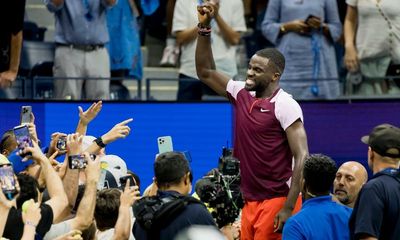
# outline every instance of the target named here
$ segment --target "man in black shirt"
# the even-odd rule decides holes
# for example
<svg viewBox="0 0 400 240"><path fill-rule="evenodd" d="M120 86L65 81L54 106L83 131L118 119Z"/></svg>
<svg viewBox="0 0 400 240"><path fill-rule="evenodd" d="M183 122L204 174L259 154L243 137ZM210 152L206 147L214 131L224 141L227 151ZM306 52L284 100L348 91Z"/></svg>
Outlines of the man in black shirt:
<svg viewBox="0 0 400 240"><path fill-rule="evenodd" d="M0 97L5 97L9 98L13 97L9 89L3 90L10 87L15 80L18 72L22 43L22 34L24 18L25 0L13 0L11 1L2 1L0 9L0 80Z"/></svg>
<svg viewBox="0 0 400 240"><path fill-rule="evenodd" d="M154 164L155 181L159 189L157 195L158 199L167 199L172 197L188 195L192 189L191 174L188 161L187 161L182 153L172 152L168 152L159 155ZM203 204L199 203L189 203L177 216L171 219L160 229L151 229L150 231L146 231L141 224L139 224L137 218L132 231L136 239L146 240L147 239L156 239L148 234L153 234L157 231L158 239L163 240L171 240L182 230L192 225L209 225L217 227L211 215Z"/></svg>
<svg viewBox="0 0 400 240"><path fill-rule="evenodd" d="M399 169L400 161L400 129L394 126L387 124L383 124L374 128L369 135L362 138L363 142L369 145L368 152L368 164L374 174L372 178L363 187L360 192L352 213L349 224L352 239L367 239L371 240L375 239L396 240L400 239L400 173Z"/></svg>

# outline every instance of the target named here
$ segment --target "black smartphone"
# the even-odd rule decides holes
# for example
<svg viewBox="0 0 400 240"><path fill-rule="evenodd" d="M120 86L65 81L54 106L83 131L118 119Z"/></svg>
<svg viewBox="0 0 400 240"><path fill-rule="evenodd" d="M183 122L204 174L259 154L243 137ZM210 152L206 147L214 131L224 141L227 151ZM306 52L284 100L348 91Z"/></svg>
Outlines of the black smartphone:
<svg viewBox="0 0 400 240"><path fill-rule="evenodd" d="M320 18L311 14L309 15L308 16L305 20L305 22L308 26L309 23L308 23L311 18L315 18L320 19Z"/></svg>
<svg viewBox="0 0 400 240"><path fill-rule="evenodd" d="M0 165L0 179L2 191L6 197L6 198L10 200L13 199L18 192L17 187L16 189L16 184L14 176L14 172L13 168L11 164L2 164L4 165Z"/></svg>
<svg viewBox="0 0 400 240"><path fill-rule="evenodd" d="M78 155L73 155L68 157L68 164L70 169L82 169L86 168L87 162L84 155L82 154ZM90 154L90 158L93 160L95 159L96 155Z"/></svg>
<svg viewBox="0 0 400 240"><path fill-rule="evenodd" d="M130 188L131 186L135 186L136 185L136 181L134 179L131 175L125 175L127 176L120 177L119 182L120 180L120 183L121 189L125 189L126 184L128 179L129 179L130 184Z"/></svg>
<svg viewBox="0 0 400 240"><path fill-rule="evenodd" d="M31 147L33 146L32 142L27 125L19 125L21 126L17 126L13 129L17 144L18 149L22 150L26 147Z"/></svg>
<svg viewBox="0 0 400 240"><path fill-rule="evenodd" d="M21 125L26 124L31 122L31 118L32 108L31 106L22 106L21 109L20 119L20 123Z"/></svg>
<svg viewBox="0 0 400 240"><path fill-rule="evenodd" d="M66 151L67 145L67 137L65 136L60 136L58 139L56 146L58 150L62 151Z"/></svg>

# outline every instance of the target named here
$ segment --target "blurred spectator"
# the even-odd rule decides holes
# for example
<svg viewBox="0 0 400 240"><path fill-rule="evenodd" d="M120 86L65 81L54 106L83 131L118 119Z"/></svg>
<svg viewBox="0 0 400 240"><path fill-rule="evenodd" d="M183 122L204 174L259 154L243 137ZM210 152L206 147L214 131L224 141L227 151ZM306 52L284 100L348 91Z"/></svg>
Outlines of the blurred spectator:
<svg viewBox="0 0 400 240"><path fill-rule="evenodd" d="M247 54L247 58L250 59L254 55L256 51L268 47L273 47L273 44L266 39L263 35L261 29L261 25L264 18L266 9L269 0L243 0L245 8L245 14L246 24L249 29L251 29L250 34L243 37L246 47Z"/></svg>
<svg viewBox="0 0 400 240"><path fill-rule="evenodd" d="M287 221L283 229L283 239L288 240L293 240L306 239L310 240L319 239L331 240L344 239L349 239L348 221L351 213L351 209L333 201L330 195L330 191L337 169L335 162L327 156L320 154L309 155L304 164L302 184L302 195L305 200L301 210Z"/></svg>
<svg viewBox="0 0 400 240"><path fill-rule="evenodd" d="M396 0L376 0L372 1L346 0L348 7L344 25L345 43L345 63L348 70L353 73L358 72L367 79L362 80L361 84L355 93L365 95L389 93L398 93L399 91L397 87L388 83L384 78L387 74L400 76L400 3ZM398 69L392 73L391 69ZM398 86L400 86L400 80L398 80Z"/></svg>
<svg viewBox="0 0 400 240"><path fill-rule="evenodd" d="M179 84L177 98L178 101L196 100L200 101L203 95L215 95L214 91L198 80L198 77L196 72L194 55L195 55L197 32L198 27L197 8L199 1L195 0L177 0L175 7L172 32L176 35L177 42L181 47L181 51L179 77ZM246 32L243 4L241 0L231 0L229 1L213 1L216 3L208 2L216 5L217 12L212 21L213 32L212 39L212 47L215 60L216 68L232 78L237 75L236 56L236 46L240 40L240 32Z"/></svg>
<svg viewBox="0 0 400 240"><path fill-rule="evenodd" d="M13 84L17 76L20 62L20 57L22 45L22 35L25 6L25 0L15 0L11 1L4 1L0 9L0 29L1 27L0 35L0 98L15 98L16 95L10 88Z"/></svg>
<svg viewBox="0 0 400 240"><path fill-rule="evenodd" d="M334 46L333 43L339 39L342 31L342 26L339 19L338 10L336 1L328 0L316 1L294 0L270 0L268 4L266 14L262 26L262 30L265 37L274 44L284 55L286 59L286 68L281 80L281 87L291 94L296 99L335 99L340 93L337 65Z"/></svg>
<svg viewBox="0 0 400 240"><path fill-rule="evenodd" d="M111 85L122 85L122 79L125 77L132 77L138 80L142 80L142 60L139 27L136 19L139 15L138 9L134 0L118 0L117 4L114 7L107 11L107 24L110 37L110 42L106 45L110 55L111 73L111 77L121 78L118 80L111 81Z"/></svg>
<svg viewBox="0 0 400 240"><path fill-rule="evenodd" d="M176 41L175 36L172 36L172 24L176 0L167 0L166 9L166 28L167 32L166 47L164 48L162 57L160 62L160 66L167 67L176 67L177 65L180 52L180 48L176 45Z"/></svg>
<svg viewBox="0 0 400 240"><path fill-rule="evenodd" d="M383 124L375 127L368 136L364 136L361 140L368 145L368 164L374 175L362 188L360 192L350 219L349 225L352 239L400 239L400 172L399 168L400 164L400 128L387 124Z"/></svg>
<svg viewBox="0 0 400 240"><path fill-rule="evenodd" d="M336 198L343 204L351 208L353 208L356 200L358 196L359 192L364 184L368 181L368 175L366 170L364 166L357 162L353 161L349 161L342 164L338 170L333 184L333 193Z"/></svg>
<svg viewBox="0 0 400 240"><path fill-rule="evenodd" d="M109 99L109 93L110 83L108 79L101 79L83 80L86 78L110 78L110 67L109 56L104 45L109 41L109 37L106 24L106 9L115 4L117 0L89 0L75 1L53 0L44 0L49 11L54 13L56 21L55 41L57 46L56 48L54 64L55 90L55 98L60 99L80 99L84 97L87 99ZM78 79L64 79L69 77Z"/></svg>

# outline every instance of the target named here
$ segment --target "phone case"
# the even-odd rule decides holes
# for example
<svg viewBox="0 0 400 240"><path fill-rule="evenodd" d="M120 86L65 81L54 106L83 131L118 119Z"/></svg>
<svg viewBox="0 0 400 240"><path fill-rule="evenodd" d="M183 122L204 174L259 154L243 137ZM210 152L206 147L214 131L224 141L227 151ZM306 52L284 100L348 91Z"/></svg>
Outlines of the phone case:
<svg viewBox="0 0 400 240"><path fill-rule="evenodd" d="M167 152L173 151L173 147L172 140L171 136L161 136L163 137L158 137L157 140L158 144L159 154Z"/></svg>
<svg viewBox="0 0 400 240"><path fill-rule="evenodd" d="M30 123L31 119L31 117L32 107L30 106L22 106L21 109L21 114L20 121L21 125L23 124Z"/></svg>

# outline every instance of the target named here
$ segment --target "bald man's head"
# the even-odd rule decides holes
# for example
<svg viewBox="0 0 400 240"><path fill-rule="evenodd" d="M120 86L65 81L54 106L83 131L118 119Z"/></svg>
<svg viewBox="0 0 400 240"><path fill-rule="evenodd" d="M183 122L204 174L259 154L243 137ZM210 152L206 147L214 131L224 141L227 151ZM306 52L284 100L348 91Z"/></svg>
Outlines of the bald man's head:
<svg viewBox="0 0 400 240"><path fill-rule="evenodd" d="M336 177L334 181L334 187L333 191L334 195L338 198L341 203L350 207L353 207L357 198L359 192L368 179L368 175L366 170L364 166L357 162L353 161L349 161L341 165L336 174Z"/></svg>

